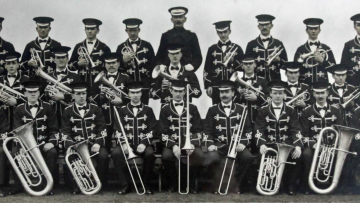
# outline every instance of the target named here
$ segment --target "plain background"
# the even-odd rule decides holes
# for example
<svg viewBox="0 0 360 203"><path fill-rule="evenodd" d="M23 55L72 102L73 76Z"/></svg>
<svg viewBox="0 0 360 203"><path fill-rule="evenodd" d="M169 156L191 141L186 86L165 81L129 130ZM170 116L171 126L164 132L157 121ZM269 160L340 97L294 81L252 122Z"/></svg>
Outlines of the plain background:
<svg viewBox="0 0 360 203"><path fill-rule="evenodd" d="M14 44L16 50L22 53L27 43L33 40L37 37L35 22L31 19L38 16L52 16L55 20L51 25L50 37L60 42L65 46L73 47L85 39L84 26L82 22L82 18L97 18L103 22L97 39L106 43L114 53L118 45L128 38L122 21L127 18L139 18L143 20L141 27L140 38L150 41L156 53L159 45L161 34L173 27L168 9L175 6L184 6L189 9L185 28L195 32L198 37L203 57L203 64L196 73L203 88L203 66L208 48L219 40L212 23L223 20L232 20L230 39L241 46L244 52L249 41L256 38L259 34L255 16L259 14L271 14L277 18L273 21L274 26L271 32L272 36L280 40L284 43L289 60L292 61L297 48L306 42L307 36L303 20L312 17L322 18L325 22L321 27L321 32L318 39L332 48L337 63L340 62L344 43L354 38L356 34L350 17L355 14L360 13L360 0L297 0L242 0L181 0L130 0L125 1L115 0L32 0L10 0L1 0L0 16L5 18L0 36ZM202 117L206 116L207 109L211 106L211 101L203 90L202 97L193 101L198 108ZM160 109L159 101L150 100L150 104L158 117Z"/></svg>

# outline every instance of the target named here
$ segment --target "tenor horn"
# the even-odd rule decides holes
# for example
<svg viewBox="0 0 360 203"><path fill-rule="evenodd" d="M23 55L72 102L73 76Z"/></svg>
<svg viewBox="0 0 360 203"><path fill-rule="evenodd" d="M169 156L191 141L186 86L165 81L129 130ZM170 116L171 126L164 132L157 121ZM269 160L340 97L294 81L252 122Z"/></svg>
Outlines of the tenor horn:
<svg viewBox="0 0 360 203"><path fill-rule="evenodd" d="M9 133L15 135L12 137L8 137L4 140L3 145L3 149L22 184L24 188L30 195L35 196L41 196L45 195L51 191L53 187L53 178L40 151L39 146L40 146L46 143L37 144L33 134L33 121L19 127ZM19 151L13 156L9 150L7 146L9 141L13 141L17 142L19 147ZM36 191L31 188L32 187L40 186L39 185L44 182L43 176L46 180L46 185L44 189L40 191Z"/></svg>
<svg viewBox="0 0 360 203"><path fill-rule="evenodd" d="M352 140L357 133L360 133L360 130L344 126L338 125L332 125L335 127L326 127L321 130L318 138L308 179L309 185L311 189L315 192L319 194L328 194L335 190L339 182L342 170L347 154L357 155L357 153L348 151L351 144ZM331 177L331 185L327 188L320 188L316 185L314 180L321 183L325 183L330 181ZM324 134L325 131L334 131L329 136L325 137ZM329 138L335 141L331 143ZM336 160L336 163L333 162Z"/></svg>

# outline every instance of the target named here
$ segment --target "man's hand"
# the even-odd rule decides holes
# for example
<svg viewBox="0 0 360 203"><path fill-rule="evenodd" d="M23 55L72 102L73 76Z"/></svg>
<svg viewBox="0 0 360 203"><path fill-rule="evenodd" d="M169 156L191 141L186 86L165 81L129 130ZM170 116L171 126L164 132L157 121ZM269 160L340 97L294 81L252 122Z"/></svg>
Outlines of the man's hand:
<svg viewBox="0 0 360 203"><path fill-rule="evenodd" d="M316 142L313 146L313 149L316 149L317 145L317 144Z"/></svg>
<svg viewBox="0 0 360 203"><path fill-rule="evenodd" d="M91 152L95 153L99 152L100 148L100 145L98 144L94 144L91 148Z"/></svg>
<svg viewBox="0 0 360 203"><path fill-rule="evenodd" d="M188 64L184 66L187 71L193 71L194 70L194 66L193 68L192 64Z"/></svg>
<svg viewBox="0 0 360 203"><path fill-rule="evenodd" d="M236 148L237 152L239 152L243 151L246 147L244 144L240 143L239 143Z"/></svg>
<svg viewBox="0 0 360 203"><path fill-rule="evenodd" d="M209 153L210 152L213 151L217 151L217 147L214 145L210 145L208 148Z"/></svg>
<svg viewBox="0 0 360 203"><path fill-rule="evenodd" d="M212 87L208 87L206 90L207 95L210 97L212 97L213 88Z"/></svg>
<svg viewBox="0 0 360 203"><path fill-rule="evenodd" d="M315 61L319 62L321 65L323 63L324 59L321 53L317 51L314 53L314 57Z"/></svg>
<svg viewBox="0 0 360 203"><path fill-rule="evenodd" d="M130 149L132 151L134 150L130 147L129 149L126 144L123 144L122 147L125 154L128 154Z"/></svg>
<svg viewBox="0 0 360 203"><path fill-rule="evenodd" d="M54 91L53 90L52 95L50 95L51 98L56 101L64 100L64 94L57 89L55 88L53 89Z"/></svg>
<svg viewBox="0 0 360 203"><path fill-rule="evenodd" d="M305 107L306 105L307 104L303 101L305 100L299 99L295 101L294 106L297 107Z"/></svg>
<svg viewBox="0 0 360 203"><path fill-rule="evenodd" d="M78 66L81 67L86 67L87 66L89 62L87 60L83 58L81 58L78 62Z"/></svg>
<svg viewBox="0 0 360 203"><path fill-rule="evenodd" d="M194 149L192 150L187 150L187 154L190 156L193 152L195 148L193 144L191 144L191 149Z"/></svg>
<svg viewBox="0 0 360 203"><path fill-rule="evenodd" d="M123 55L123 60L126 64L127 63L132 60L135 56L135 53L133 52L127 52L127 53Z"/></svg>
<svg viewBox="0 0 360 203"><path fill-rule="evenodd" d="M115 99L112 100L111 103L116 106L120 106L123 102L121 98L116 96L115 95Z"/></svg>
<svg viewBox="0 0 360 203"><path fill-rule="evenodd" d="M181 151L180 153L180 148L176 145L175 144L172 148L174 154L177 159L180 159Z"/></svg>
<svg viewBox="0 0 360 203"><path fill-rule="evenodd" d="M15 98L14 97L10 97L5 103L6 105L11 106L16 106L17 104L17 102Z"/></svg>
<svg viewBox="0 0 360 203"><path fill-rule="evenodd" d="M44 146L43 150L46 152L47 151L55 147L54 146L52 143L46 143Z"/></svg>
<svg viewBox="0 0 360 203"><path fill-rule="evenodd" d="M37 61L32 59L28 61L27 65L31 67L36 68L37 66Z"/></svg>
<svg viewBox="0 0 360 203"><path fill-rule="evenodd" d="M268 148L267 148L264 144L260 146L260 153L262 154L266 153L266 152Z"/></svg>
<svg viewBox="0 0 360 203"><path fill-rule="evenodd" d="M279 62L280 61L280 57L278 56L274 58L272 62Z"/></svg>
<svg viewBox="0 0 360 203"><path fill-rule="evenodd" d="M139 153L143 153L146 147L144 144L139 144L137 148L137 152Z"/></svg>
<svg viewBox="0 0 360 203"><path fill-rule="evenodd" d="M257 98L256 94L252 91L246 91L248 92L244 94L244 98L249 101L256 101L257 99Z"/></svg>
<svg viewBox="0 0 360 203"><path fill-rule="evenodd" d="M298 146L296 146L294 152L292 154L292 158L295 159L299 158L301 154L301 148Z"/></svg>

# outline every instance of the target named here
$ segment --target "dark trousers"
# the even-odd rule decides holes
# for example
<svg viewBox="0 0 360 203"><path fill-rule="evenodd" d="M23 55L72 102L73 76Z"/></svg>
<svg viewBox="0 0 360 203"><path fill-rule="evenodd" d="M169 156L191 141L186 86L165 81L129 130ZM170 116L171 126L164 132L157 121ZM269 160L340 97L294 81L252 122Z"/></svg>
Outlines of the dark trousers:
<svg viewBox="0 0 360 203"><path fill-rule="evenodd" d="M113 145L113 132L114 132L113 128L113 124L111 125L106 125L107 135L105 138L105 148L106 148L108 152L110 152L112 147L116 147L114 146ZM114 140L115 144L117 140Z"/></svg>
<svg viewBox="0 0 360 203"><path fill-rule="evenodd" d="M149 101L150 87L147 87L142 90L141 102L146 105L148 105Z"/></svg>
<svg viewBox="0 0 360 203"><path fill-rule="evenodd" d="M302 154L302 158L303 166L304 170L302 174L303 174L302 179L302 186L306 188L308 188L308 179L312 163L313 159L314 151L316 151L312 148L308 147L304 147Z"/></svg>
<svg viewBox="0 0 360 203"><path fill-rule="evenodd" d="M5 184L6 168L6 160L7 158L2 146L0 146L0 187L4 184Z"/></svg>
<svg viewBox="0 0 360 203"><path fill-rule="evenodd" d="M119 178L121 190L126 188L130 186L131 177L126 162L128 155L123 153L121 146L118 146L112 150L112 157L114 164L115 169ZM143 153L139 153L136 151L137 147L138 146L134 147L133 146L133 151L136 155L140 156L143 160L143 172L142 179L145 186L148 190L149 183L151 179L154 167L154 165L156 158L154 155L154 150L152 146L147 146L144 151ZM136 172L132 171L133 176L136 182L138 176ZM132 160L128 160L129 163L134 161Z"/></svg>
<svg viewBox="0 0 360 203"><path fill-rule="evenodd" d="M221 165L221 160L225 158L226 155L222 152L216 151L211 151L213 152L208 152L207 156L205 159L204 163L204 167L207 167L213 178L213 182L212 187L213 190L217 190L219 187L220 182L224 167L224 165ZM235 160L232 159L228 159L228 164L229 162L232 166L233 161L237 161L236 162L238 165L236 169L234 169L233 174L237 174L235 179L229 187L230 188L234 188L231 186L239 187L244 176L253 162L253 157L249 149L245 148L242 152L237 152L236 158ZM227 183L226 182L224 177L222 189L223 188L225 188ZM226 171L230 171L230 167L227 167Z"/></svg>
<svg viewBox="0 0 360 203"><path fill-rule="evenodd" d="M171 187L171 186L175 186L178 180L178 170L176 170L176 168L175 161L179 161L178 160L175 156L171 148L168 148L164 147L162 153L162 161L164 169L164 180L167 180L167 185ZM190 187L194 188L195 186L195 181L201 168L203 165L204 156L202 151L200 147L195 147L195 149L189 158L190 167L190 173L189 177L190 183ZM187 158L185 157L181 159L181 163L179 167L181 167L181 186L184 187L186 186L187 176L187 168L186 163Z"/></svg>

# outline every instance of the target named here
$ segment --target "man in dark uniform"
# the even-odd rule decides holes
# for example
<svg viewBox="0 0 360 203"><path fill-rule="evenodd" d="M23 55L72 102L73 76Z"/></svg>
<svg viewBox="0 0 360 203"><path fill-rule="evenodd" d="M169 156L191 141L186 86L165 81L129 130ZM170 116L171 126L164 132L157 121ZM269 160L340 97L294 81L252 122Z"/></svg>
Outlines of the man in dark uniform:
<svg viewBox="0 0 360 203"><path fill-rule="evenodd" d="M234 71L240 71L241 61L244 54L242 48L238 45L230 41L229 36L231 33L230 23L233 21L222 21L214 23L217 33L220 39L217 44L212 45L208 50L205 63L204 72L204 86L206 90L207 95L212 99L212 104L218 104L220 101L219 97L218 84L221 81L225 80L229 80Z"/></svg>
<svg viewBox="0 0 360 203"><path fill-rule="evenodd" d="M281 143L294 146L288 158L288 162L294 162L297 164L286 166L284 174L289 175L286 179L287 186L289 195L296 195L296 179L299 177L301 168L300 165L300 158L303 145L302 140L301 127L298 119L298 115L295 109L289 106L284 103L285 91L286 83L281 81L273 81L269 83L270 89L271 102L267 105L262 107L259 111L255 124L255 133L256 143L259 148L261 155L267 152L268 148L275 144Z"/></svg>
<svg viewBox="0 0 360 203"><path fill-rule="evenodd" d="M213 180L212 192L218 194L219 187L221 187L221 193L226 186L226 182L219 186L220 181L224 166L220 165L222 159L226 158L230 150L229 145L234 146L234 140L239 130L239 125L241 120L245 119L242 134L239 134L239 141L236 145L237 154L236 155L236 162L238 162L237 175L236 180L232 181L233 186L229 188L236 188L236 193L240 194L240 187L242 179L246 173L247 170L253 162L253 157L247 146L249 146L252 138L252 130L250 122L249 115L243 112L247 111L246 106L234 103L232 100L234 96L236 85L233 81L220 81L219 87L221 103L216 104L209 108L204 124L203 140L206 144L208 151L204 166L211 169Z"/></svg>
<svg viewBox="0 0 360 203"><path fill-rule="evenodd" d="M9 52L14 52L15 50L15 49L12 43L6 41L0 37L0 75L1 75L5 74L5 70L4 65L5 64L4 55ZM1 33L4 19L3 17L0 17L0 31Z"/></svg>
<svg viewBox="0 0 360 203"><path fill-rule="evenodd" d="M28 43L25 48L21 59L21 63L23 66L25 73L32 77L34 73L33 70L35 68L40 67L40 62L34 59L32 55L35 53L40 57L41 62L43 71L47 73L52 73L55 68L55 64L53 56L50 49L54 47L61 46L61 44L55 40L50 38L49 35L51 28L50 24L55 19L48 17L37 17L33 19L37 25L36 30L38 33L38 37L34 40Z"/></svg>
<svg viewBox="0 0 360 203"><path fill-rule="evenodd" d="M160 126L161 140L164 146L162 153L162 161L164 168L164 174L165 180L168 180L169 192L173 192L178 179L180 179L177 175L181 175L180 186L178 190L183 192L187 183L187 161L186 156L189 156L190 172L189 170L190 178L189 176L190 193L197 193L195 186L195 181L198 175L199 170L203 164L203 153L201 147L201 139L202 127L201 118L197 108L194 104L189 104L189 109L187 109L187 105L184 98L186 94L187 82L180 80L172 81L171 93L174 99L169 103L163 106L160 113ZM187 127L190 128L189 131L190 146L191 150L181 150L185 145ZM179 161L179 167L181 167L179 174L175 166L175 161ZM189 119L189 126L187 126L187 119ZM189 112L189 118L186 117Z"/></svg>
<svg viewBox="0 0 360 203"><path fill-rule="evenodd" d="M350 18L354 23L354 28L357 33L357 36L353 39L345 43L341 59L341 64L345 64L350 67L349 71L348 72L348 83L355 86L360 86L360 82L359 78L360 74L359 69L360 71L360 14L356 14Z"/></svg>
<svg viewBox="0 0 360 203"><path fill-rule="evenodd" d="M189 97L191 103L193 97L198 99L202 95L202 91L201 91L199 82L194 72L184 70L187 68L181 63L181 59L183 56L183 50L181 44L174 43L172 44L168 44L167 51L168 49L168 56L170 60L169 64L165 65L159 65L154 69L159 69L159 72L165 73L169 77L163 77L159 74L157 77L152 88L151 95L154 100L161 99L161 104L163 105L171 102L172 98L173 98L170 90L171 84L170 80L179 80L188 81L191 87Z"/></svg>
<svg viewBox="0 0 360 203"><path fill-rule="evenodd" d="M82 81L86 81L89 85L90 91L90 97L94 97L94 94L97 94L99 90L96 86L93 85L95 77L102 71L104 66L102 58L103 54L111 52L110 48L104 43L97 39L97 35L100 31L99 27L103 23L99 20L91 18L82 19L85 26L85 32L87 37L84 41L77 44L73 50L72 55L69 62L69 68L72 70L78 70L78 72Z"/></svg>
<svg viewBox="0 0 360 203"><path fill-rule="evenodd" d="M7 72L7 74L2 76L0 76L0 82L1 84L14 90L19 93L23 94L24 92L24 88L22 84L24 82L28 80L27 76L21 74L19 70L19 59L21 55L20 53L16 52L10 52L6 54L5 55L5 68ZM9 98L5 101L2 100L0 103L0 108L4 109L7 115L9 124L10 126L10 130L14 129L13 128L13 113L15 109L16 106L27 101L26 100L23 96L16 95L12 93L9 94L13 96L14 97Z"/></svg>
<svg viewBox="0 0 360 203"><path fill-rule="evenodd" d="M181 62L187 71L192 71L196 72L196 71L200 66L202 62L202 57L198 39L195 33L184 28L184 24L187 19L185 16L188 12L188 9L184 7L173 7L168 10L172 16L171 20L174 25L174 28L162 34L159 47L156 56L156 65L164 65L169 64L169 59L167 56L167 48L169 43L179 43L184 45L183 52L183 56Z"/></svg>
<svg viewBox="0 0 360 203"><path fill-rule="evenodd" d="M300 46L297 50L294 57L294 61L299 62L303 64L303 66L300 70L300 81L306 84L310 85L315 82L320 81L324 82L328 82L327 68L331 66L336 64L334 56L331 50L327 45L322 43L318 40L318 36L321 30L320 26L324 21L318 18L308 18L303 21L306 26L306 31L309 37L308 41L303 45Z"/></svg>
<svg viewBox="0 0 360 203"><path fill-rule="evenodd" d="M280 80L280 67L288 60L287 55L285 48L283 44L280 40L274 38L269 34L273 26L272 21L276 18L273 16L265 14L255 16L258 20L258 28L260 31L260 35L255 39L251 41L247 44L246 50L245 54L255 54L257 63L257 72L258 76L262 76L268 81L276 80ZM275 58L275 54L277 55Z"/></svg>
<svg viewBox="0 0 360 203"><path fill-rule="evenodd" d="M8 182L6 178L6 176L10 173L6 172L8 169L8 167L6 167L6 159L7 161L6 155L3 149L3 142L7 137L10 130L10 124L8 120L9 119L7 116L6 112L2 109L0 109L0 121L1 119L0 128L0 197L5 197L5 193L2 189L3 186Z"/></svg>
<svg viewBox="0 0 360 203"><path fill-rule="evenodd" d="M51 104L39 100L40 91L42 84L40 81L30 80L22 83L25 89L25 97L27 98L27 102L21 104L16 107L14 114L14 129L15 129L27 123L34 121L33 126L33 135L38 145L45 141L45 144L39 147L43 157L50 172L53 177L54 177L56 170L56 164L58 156L58 153L56 149L60 136L58 122ZM13 194L19 192L21 188L21 183L16 175L15 182L15 189L9 193ZM15 144L16 149L12 151L18 154L19 146ZM51 191L49 195L55 194Z"/></svg>
<svg viewBox="0 0 360 203"><path fill-rule="evenodd" d="M88 140L89 151L92 153L100 153L91 159L97 162L96 171L102 184L105 185L108 166L108 153L105 147L105 139L107 135L105 120L100 108L97 105L87 102L87 92L88 84L85 82L80 82L69 85L73 91L74 104L66 108L62 117L62 124L61 131L65 149L72 145L85 140ZM76 187L74 181L72 185L73 189L72 194L77 194L80 192L78 187Z"/></svg>
<svg viewBox="0 0 360 203"><path fill-rule="evenodd" d="M285 69L285 74L287 77L287 84L288 84L285 90L286 96L284 100L286 103L292 101L289 105L293 107L294 107L298 114L300 116L302 109L311 104L314 103L314 100L311 93L311 89L310 86L304 83L299 82L300 70L302 64L297 62L286 62L282 68L284 71ZM297 96L298 99L294 100ZM302 96L298 96L301 95L302 93Z"/></svg>
<svg viewBox="0 0 360 203"><path fill-rule="evenodd" d="M332 126L333 124L344 125L343 118L340 109L330 105L327 102L327 98L329 94L328 87L331 84L323 82L318 82L313 84L313 95L316 101L315 103L307 107L302 111L300 119L300 123L302 128L303 136L304 148L302 157L305 170L302 177L305 194L309 194L310 190L308 184L308 179L311 166L313 159L315 148L317 147L317 143L320 131L324 128Z"/></svg>
<svg viewBox="0 0 360 203"><path fill-rule="evenodd" d="M118 46L116 52L120 59L120 66L123 72L129 75L130 78L134 81L140 81L144 83L142 98L142 103L147 105L149 101L149 93L152 82L151 75L154 66L155 60L155 54L152 45L148 42L139 38L140 24L142 24L142 20L135 18L124 19L123 23L127 26L125 30L129 38L124 42Z"/></svg>
<svg viewBox="0 0 360 203"><path fill-rule="evenodd" d="M146 105L141 102L143 83L138 81L127 84L128 94L131 100L127 105L122 107L118 110L118 114L121 120L129 145L127 147L118 119L114 127L117 139L117 146L112 152L112 157L117 174L121 183L121 188L119 192L120 195L126 194L130 189L130 177L129 170L126 165L126 163L130 149L135 154L143 158L144 161L143 166L142 180L146 189L144 194L152 194L149 184L153 172L155 160L154 149L152 145L152 141L157 132L156 131L156 119L154 114L152 108ZM135 180L137 180L137 174L133 173ZM142 192L142 187L138 187L139 192Z"/></svg>

